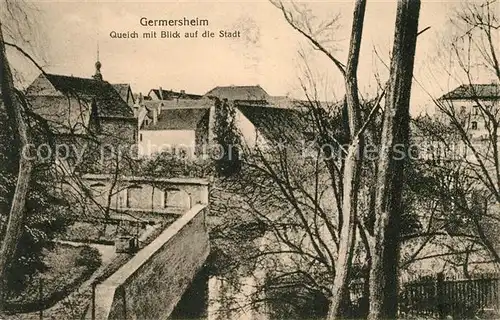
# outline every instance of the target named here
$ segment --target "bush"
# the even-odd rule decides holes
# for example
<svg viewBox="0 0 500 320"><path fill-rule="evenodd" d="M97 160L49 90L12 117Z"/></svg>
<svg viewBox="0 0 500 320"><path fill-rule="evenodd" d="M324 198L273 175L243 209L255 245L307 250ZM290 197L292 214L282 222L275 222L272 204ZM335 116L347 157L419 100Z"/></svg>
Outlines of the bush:
<svg viewBox="0 0 500 320"><path fill-rule="evenodd" d="M93 248L89 246L84 246L80 252L80 256L76 259L75 264L78 266L86 266L90 269L95 271L101 264L101 258L100 254L97 249Z"/></svg>
<svg viewBox="0 0 500 320"><path fill-rule="evenodd" d="M101 257L97 249L86 246L76 247L69 245L65 245L57 244L54 249L46 255L47 265L45 272L35 274L22 291L8 297L4 304L4 310L13 313L26 313L48 308L52 306L75 290L93 274L101 266ZM42 282L42 295L40 298L40 286Z"/></svg>

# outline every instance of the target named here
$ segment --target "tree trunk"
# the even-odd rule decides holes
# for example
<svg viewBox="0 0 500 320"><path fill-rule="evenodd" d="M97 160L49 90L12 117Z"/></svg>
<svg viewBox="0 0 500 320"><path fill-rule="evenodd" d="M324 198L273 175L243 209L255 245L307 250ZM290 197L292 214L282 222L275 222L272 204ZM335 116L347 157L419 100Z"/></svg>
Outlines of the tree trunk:
<svg viewBox="0 0 500 320"><path fill-rule="evenodd" d="M29 187L29 183L32 169L32 163L27 157L23 156L23 148L29 143L27 125L23 117L22 110L21 101L15 92L12 74L10 68L6 55L5 45L2 30L2 26L0 22L0 66L1 70L0 75L2 99L7 113L10 125L14 134L14 141L18 150L18 155L19 162L17 182L12 200L7 224L2 241L0 251L0 290L4 291L6 280L6 271L16 251L17 245L22 233L25 214L25 202ZM3 297L3 293L0 297Z"/></svg>
<svg viewBox="0 0 500 320"><path fill-rule="evenodd" d="M332 287L332 295L331 302L327 319L335 319L340 316L342 305L342 301L344 300L349 271L352 261L354 238L355 234L358 198L362 165L362 150L364 146L364 141L363 136L357 136L361 126L361 115L359 103L357 72L366 4L366 0L357 0L355 6L353 16L353 21L349 52L349 56L346 68L345 78L346 96L351 143L348 149L343 175L343 179L342 218L340 227L339 244L338 254L335 266L335 275Z"/></svg>
<svg viewBox="0 0 500 320"><path fill-rule="evenodd" d="M409 105L415 53L420 5L420 0L400 0L398 4L395 31L395 35L389 82L389 88L386 100L381 144L378 165L377 191L375 206L376 219L374 233L375 243L370 274L370 310L368 319L393 319L397 318L398 292L399 232L403 179L403 165L406 157L394 151L401 150L406 151L408 146L409 126Z"/></svg>

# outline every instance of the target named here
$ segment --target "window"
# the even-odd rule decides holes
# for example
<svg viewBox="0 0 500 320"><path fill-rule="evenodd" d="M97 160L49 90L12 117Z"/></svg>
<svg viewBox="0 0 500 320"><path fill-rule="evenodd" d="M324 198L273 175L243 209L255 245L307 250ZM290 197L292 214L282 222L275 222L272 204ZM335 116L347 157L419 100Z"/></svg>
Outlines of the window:
<svg viewBox="0 0 500 320"><path fill-rule="evenodd" d="M480 107L478 105L474 105L476 106L473 106L473 111L472 109L473 115L479 115L480 113Z"/></svg>
<svg viewBox="0 0 500 320"><path fill-rule="evenodd" d="M477 130L478 128L478 123L476 121L472 121L471 124L471 129L473 130Z"/></svg>
<svg viewBox="0 0 500 320"><path fill-rule="evenodd" d="M139 141L142 141L143 139L142 133L140 133L139 136Z"/></svg>
<svg viewBox="0 0 500 320"><path fill-rule="evenodd" d="M141 197L141 193L142 187L138 185L130 185L126 190L126 207L131 208L139 208L141 203L142 198Z"/></svg>

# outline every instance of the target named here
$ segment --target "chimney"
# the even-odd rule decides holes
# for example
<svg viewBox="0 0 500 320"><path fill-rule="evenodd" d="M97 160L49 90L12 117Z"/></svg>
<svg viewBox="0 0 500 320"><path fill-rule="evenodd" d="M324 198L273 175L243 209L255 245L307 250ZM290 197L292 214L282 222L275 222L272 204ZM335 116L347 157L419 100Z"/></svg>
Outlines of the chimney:
<svg viewBox="0 0 500 320"><path fill-rule="evenodd" d="M162 87L160 85L159 90L159 96L160 100L164 100Z"/></svg>
<svg viewBox="0 0 500 320"><path fill-rule="evenodd" d="M157 107L157 113L158 117L160 115L162 110L163 102L161 103L159 103Z"/></svg>
<svg viewBox="0 0 500 320"><path fill-rule="evenodd" d="M213 100L211 101L212 105L210 107L209 112L208 131L208 141L209 145L215 141L215 119L216 105L217 103Z"/></svg>
<svg viewBox="0 0 500 320"><path fill-rule="evenodd" d="M158 120L158 112L156 108L152 108L152 114L153 120L152 118L153 124L154 125L156 125Z"/></svg>
<svg viewBox="0 0 500 320"><path fill-rule="evenodd" d="M138 102L140 105L143 101L143 97L142 93L139 93Z"/></svg>

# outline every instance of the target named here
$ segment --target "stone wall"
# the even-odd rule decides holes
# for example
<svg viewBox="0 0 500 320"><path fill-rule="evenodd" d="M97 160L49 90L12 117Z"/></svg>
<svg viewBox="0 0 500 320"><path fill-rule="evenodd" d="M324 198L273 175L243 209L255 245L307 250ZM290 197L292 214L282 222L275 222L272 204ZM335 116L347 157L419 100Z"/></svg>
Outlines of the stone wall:
<svg viewBox="0 0 500 320"><path fill-rule="evenodd" d="M109 204L112 209L119 211L143 211L161 213L183 213L197 204L203 204L208 205L208 182L201 179L185 178L174 178L170 179L160 178L134 177L136 176L121 177L113 184L113 175L95 174L86 174L81 179L92 192L94 200L104 207L108 206L108 194L112 194L110 203Z"/></svg>
<svg viewBox="0 0 500 320"><path fill-rule="evenodd" d="M94 299L95 307L95 319L167 319L204 263L209 253L209 242L207 226L205 222L206 206L199 203L178 219L150 244L136 254L133 258L107 279L96 286ZM92 309L86 317L92 320Z"/></svg>

